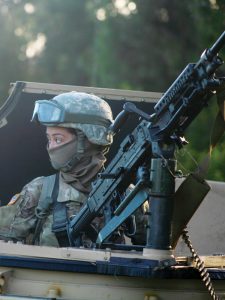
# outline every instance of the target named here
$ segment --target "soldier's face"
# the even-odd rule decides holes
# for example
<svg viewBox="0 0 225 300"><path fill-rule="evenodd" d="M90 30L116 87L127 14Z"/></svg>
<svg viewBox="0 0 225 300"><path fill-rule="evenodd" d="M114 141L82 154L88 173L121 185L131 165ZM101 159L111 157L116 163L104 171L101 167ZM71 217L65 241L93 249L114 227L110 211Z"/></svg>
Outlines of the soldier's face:
<svg viewBox="0 0 225 300"><path fill-rule="evenodd" d="M66 128L60 127L47 127L46 130L46 134L48 142L48 149L50 150L67 143L74 139L75 135Z"/></svg>

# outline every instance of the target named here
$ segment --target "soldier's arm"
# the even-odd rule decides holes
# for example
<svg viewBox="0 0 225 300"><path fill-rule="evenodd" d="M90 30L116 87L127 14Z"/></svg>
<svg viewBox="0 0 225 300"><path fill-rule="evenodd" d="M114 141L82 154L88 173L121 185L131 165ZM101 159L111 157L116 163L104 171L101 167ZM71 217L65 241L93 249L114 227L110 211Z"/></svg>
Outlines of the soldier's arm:
<svg viewBox="0 0 225 300"><path fill-rule="evenodd" d="M22 189L21 193L14 196L10 201L8 205L0 208L0 239L9 240L20 241L24 241L28 236L34 227L36 222L35 208L36 208L39 199L43 180L43 176L35 179L29 183Z"/></svg>
<svg viewBox="0 0 225 300"><path fill-rule="evenodd" d="M134 212L135 219L135 223L136 227L135 233L130 236L132 244L137 245L145 245L146 243L146 236L147 230L148 218L149 204L147 200ZM130 193L133 190L134 186L135 185L131 184L130 185L127 190L126 193Z"/></svg>
<svg viewBox="0 0 225 300"><path fill-rule="evenodd" d="M148 218L147 214L149 209L148 201L145 201L142 206L137 209L134 214L135 216L136 227L136 231L134 235L131 238L131 240L132 244L137 245L145 245L146 243L146 236L147 228Z"/></svg>

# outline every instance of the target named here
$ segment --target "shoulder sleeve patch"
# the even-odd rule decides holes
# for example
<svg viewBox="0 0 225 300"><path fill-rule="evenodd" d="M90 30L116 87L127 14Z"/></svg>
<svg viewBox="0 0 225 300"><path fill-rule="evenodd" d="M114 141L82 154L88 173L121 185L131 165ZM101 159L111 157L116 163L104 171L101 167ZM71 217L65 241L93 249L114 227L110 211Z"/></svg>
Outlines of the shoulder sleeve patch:
<svg viewBox="0 0 225 300"><path fill-rule="evenodd" d="M7 205L8 206L14 205L17 201L19 198L21 194L19 193L17 194L15 194L11 199Z"/></svg>

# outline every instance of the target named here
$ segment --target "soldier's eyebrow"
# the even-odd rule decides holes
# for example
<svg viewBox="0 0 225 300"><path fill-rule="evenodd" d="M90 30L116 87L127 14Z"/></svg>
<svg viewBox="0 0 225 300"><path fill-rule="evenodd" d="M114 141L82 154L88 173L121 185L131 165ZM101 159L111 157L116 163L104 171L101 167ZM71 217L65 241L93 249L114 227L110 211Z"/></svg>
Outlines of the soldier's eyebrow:
<svg viewBox="0 0 225 300"><path fill-rule="evenodd" d="M52 136L66 136L62 133L55 133L51 134L46 134L47 137Z"/></svg>

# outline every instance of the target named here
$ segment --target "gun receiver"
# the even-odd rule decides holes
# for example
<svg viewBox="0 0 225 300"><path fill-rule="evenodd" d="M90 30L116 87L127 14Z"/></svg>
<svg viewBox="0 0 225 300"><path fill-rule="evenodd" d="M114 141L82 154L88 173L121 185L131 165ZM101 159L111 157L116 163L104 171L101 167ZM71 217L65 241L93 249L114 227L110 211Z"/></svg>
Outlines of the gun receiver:
<svg viewBox="0 0 225 300"><path fill-rule="evenodd" d="M68 223L68 233L72 246L79 235L86 230L91 221L103 211L105 216L105 226L99 234L97 242L101 243L147 199L151 202L151 215L149 219L149 225L147 243L146 247L150 249L170 249L171 222L173 210L173 196L175 192L175 181L174 176L176 169L176 162L174 158L175 146L182 147L185 143L183 136L184 131L208 102L211 96L215 94L218 87L224 82L224 78L216 78L215 71L224 63L217 53L225 45L225 31L223 33L211 48L205 50L197 63L188 64L154 107L155 113L151 116L139 110L132 104L125 104L124 109L117 117L110 130L115 133L119 130L129 115L136 113L144 119L131 134L126 137L122 143L117 154L102 174L100 174L86 203L78 214ZM121 197L131 183L136 184L135 191L121 200ZM149 170L148 175L139 180L135 177L141 167Z"/></svg>

